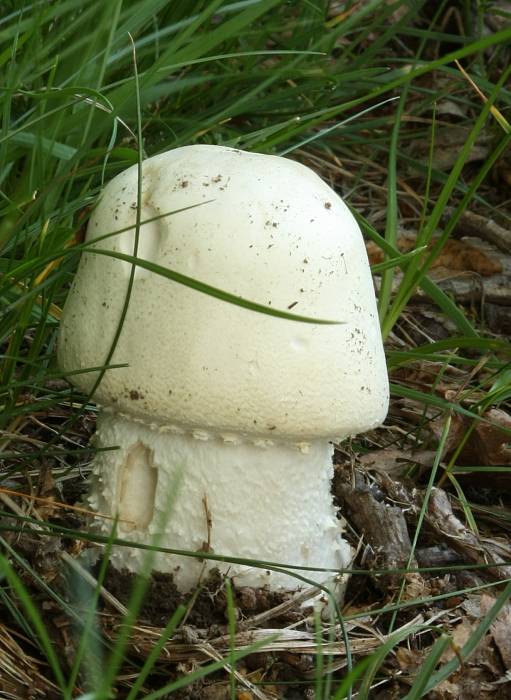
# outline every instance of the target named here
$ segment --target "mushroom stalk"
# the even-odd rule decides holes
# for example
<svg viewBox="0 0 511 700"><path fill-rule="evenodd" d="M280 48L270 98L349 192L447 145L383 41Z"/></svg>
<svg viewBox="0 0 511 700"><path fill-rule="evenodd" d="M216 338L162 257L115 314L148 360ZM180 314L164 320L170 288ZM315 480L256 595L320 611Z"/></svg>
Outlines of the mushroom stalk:
<svg viewBox="0 0 511 700"><path fill-rule="evenodd" d="M333 447L326 439L297 444L287 441L243 439L233 434L222 436L196 430L191 433L170 432L163 426L148 426L109 412L102 412L98 420L97 443L100 448L119 444L119 449L99 451L93 466L94 477L89 502L100 514L119 515L118 537L146 544L156 542L162 547L201 552L322 569L343 569L350 564L350 546L341 538L342 530L332 500L330 485L333 473ZM193 588L208 570L218 567L239 585L291 590L303 587L304 582L285 573L240 564L158 553L152 566L158 571L172 573L175 584L183 591ZM121 546L113 548L112 563L117 567L139 572L144 564L144 550ZM316 583L333 583L336 572L293 570ZM112 526L108 520L99 519L105 532Z"/></svg>

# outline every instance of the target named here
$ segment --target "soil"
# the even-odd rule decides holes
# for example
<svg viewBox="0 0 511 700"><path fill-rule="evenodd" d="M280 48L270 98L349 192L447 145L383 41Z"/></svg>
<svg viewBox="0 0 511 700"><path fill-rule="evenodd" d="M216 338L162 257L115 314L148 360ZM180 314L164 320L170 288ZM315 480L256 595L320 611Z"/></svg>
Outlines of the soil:
<svg viewBox="0 0 511 700"><path fill-rule="evenodd" d="M152 572L148 589L139 616L139 622L159 627L164 627L179 605L190 606L186 616L187 627L194 628L201 631L222 628L227 624L227 602L223 577L217 569L213 569L203 581L197 593L193 597L190 605L190 595L181 593L175 585L172 574ZM233 585L233 594L236 611L240 619L249 615L257 614L272 609L289 598L289 594L262 589L256 589L248 587L237 588ZM127 606L137 575L127 570L118 570L110 566L105 579L105 587L123 604Z"/></svg>

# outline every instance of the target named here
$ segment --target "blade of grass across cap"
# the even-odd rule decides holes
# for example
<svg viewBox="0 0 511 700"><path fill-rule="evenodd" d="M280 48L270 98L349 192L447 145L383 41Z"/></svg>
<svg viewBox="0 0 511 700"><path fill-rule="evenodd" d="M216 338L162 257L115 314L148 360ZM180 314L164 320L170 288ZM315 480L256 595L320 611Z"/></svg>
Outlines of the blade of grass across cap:
<svg viewBox="0 0 511 700"><path fill-rule="evenodd" d="M245 308L272 316L305 323L323 324L343 324L342 320L336 320L318 319L272 308L234 295L195 279L169 269L152 262L113 250L93 248L91 246L95 245L100 241L133 229L137 230L141 225L196 206L203 206L206 202L165 214L159 215L135 224L98 237L93 240L46 257L40 260L39 265L44 267L59 257L74 254L80 251L113 257L129 262L133 266L139 266L174 281L206 294ZM25 271L33 268L33 261L28 261L20 264L11 274L15 277L22 277ZM40 290L44 282L38 285L37 289L31 289L25 296L29 296ZM128 287L131 295L132 285ZM125 314L121 317L122 321Z"/></svg>
<svg viewBox="0 0 511 700"><path fill-rule="evenodd" d="M38 255L31 259L18 261L16 267L8 269L3 277L0 277L0 290L4 287L9 288L12 280L21 279L34 273L36 279L40 276L45 269L56 261L76 254L88 249L91 245L95 245L99 242L106 240L126 232L136 230L136 223L107 233L100 236L95 237L93 241L85 241L81 243L76 243L76 234L72 242L64 244L63 249L53 250L49 253L45 255ZM157 221L169 216L202 206L206 205L213 200L209 200L177 209L145 219L139 223L142 225Z"/></svg>
<svg viewBox="0 0 511 700"><path fill-rule="evenodd" d="M91 248L87 253L113 257L128 262L191 288L197 291L230 303L250 310L285 319L309 324L328 325L343 324L343 320L334 320L320 319L291 313L266 306L229 293L225 291L159 265L150 261L116 251Z"/></svg>

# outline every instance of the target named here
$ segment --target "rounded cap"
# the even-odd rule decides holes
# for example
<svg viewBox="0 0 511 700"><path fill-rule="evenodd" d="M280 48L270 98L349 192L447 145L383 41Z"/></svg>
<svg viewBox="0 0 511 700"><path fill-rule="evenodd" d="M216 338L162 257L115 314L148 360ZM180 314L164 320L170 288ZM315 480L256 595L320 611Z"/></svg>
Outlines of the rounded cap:
<svg viewBox="0 0 511 700"><path fill-rule="evenodd" d="M107 370L95 395L96 402L146 422L219 434L305 441L319 437L339 438L375 427L384 420L388 405L388 381L371 276L363 240L356 221L342 200L309 168L283 157L250 153L223 147L199 145L175 149L143 161L142 221L165 215L141 226L138 256L267 307L316 318L341 321L338 325L307 324L258 313L215 299L138 266L125 322L111 362L128 366ZM128 285L131 263L88 252L83 255L64 309L59 345L59 361L65 372L103 365L116 332ZM105 189L88 225L87 241L132 225L133 229L100 241L96 247L133 255L137 200L137 167L133 166L113 179ZM84 391L90 390L98 373L85 371L72 376L72 381Z"/></svg>

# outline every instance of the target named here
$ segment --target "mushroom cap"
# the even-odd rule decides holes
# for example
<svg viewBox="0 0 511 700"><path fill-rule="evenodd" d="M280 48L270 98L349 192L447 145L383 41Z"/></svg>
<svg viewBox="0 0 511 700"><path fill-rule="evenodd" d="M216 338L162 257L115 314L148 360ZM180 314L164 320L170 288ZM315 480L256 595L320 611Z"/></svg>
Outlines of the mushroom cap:
<svg viewBox="0 0 511 700"><path fill-rule="evenodd" d="M384 420L388 406L388 380L371 275L363 239L355 219L339 196L308 167L289 159L216 146L199 145L177 148L142 162L141 221L158 218L141 226L137 256L267 307L320 319L340 321L333 325L309 324L259 313L219 300L137 266L127 313L111 363L127 367L107 369L93 397L98 403L141 421L180 430L219 434L228 440L243 436L255 439L306 441L320 437L339 438L375 427ZM84 252L65 306L59 342L59 363L65 371L85 370L70 377L79 388L89 392L98 375L86 369L104 365L118 326L127 291L132 264L113 257ZM96 247L132 255L134 248L138 176L137 165L116 176L104 190L88 224L87 241L127 227L132 229L97 242Z"/></svg>

